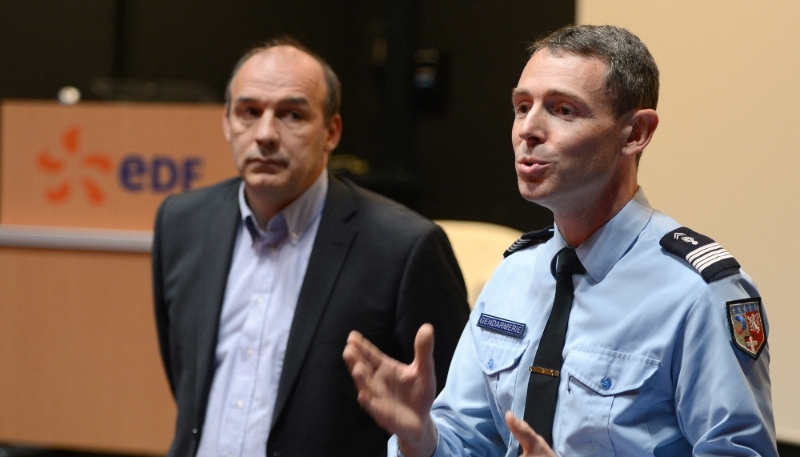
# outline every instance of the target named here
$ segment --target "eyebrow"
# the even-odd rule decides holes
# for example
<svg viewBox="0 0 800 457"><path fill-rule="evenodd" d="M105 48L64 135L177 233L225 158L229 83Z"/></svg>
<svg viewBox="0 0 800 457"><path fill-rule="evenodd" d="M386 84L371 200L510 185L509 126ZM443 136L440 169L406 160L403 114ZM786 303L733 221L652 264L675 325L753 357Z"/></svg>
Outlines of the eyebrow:
<svg viewBox="0 0 800 457"><path fill-rule="evenodd" d="M522 95L527 95L531 94L527 90L519 88L513 88L511 94L512 102L512 104L515 97Z"/></svg>
<svg viewBox="0 0 800 457"><path fill-rule="evenodd" d="M300 96L296 97L287 97L280 100L279 99L279 103L299 105L310 105L310 103L307 98Z"/></svg>
<svg viewBox="0 0 800 457"><path fill-rule="evenodd" d="M247 103L258 102L258 100L252 97L248 97L244 96L246 97L238 97L231 103L234 104Z"/></svg>
<svg viewBox="0 0 800 457"><path fill-rule="evenodd" d="M287 97L279 100L278 103L283 104L303 105L307 106L311 104L306 97L298 96L296 97ZM253 97L244 96L238 98L234 100L234 104L247 103L261 103L260 99Z"/></svg>
<svg viewBox="0 0 800 457"><path fill-rule="evenodd" d="M557 89L553 89L546 92L545 96L561 96L569 98L575 100L580 103L585 105L586 101L580 96L573 92L562 90ZM512 104L514 99L518 96L527 96L531 95L529 91L525 89L519 88L514 88L512 91Z"/></svg>

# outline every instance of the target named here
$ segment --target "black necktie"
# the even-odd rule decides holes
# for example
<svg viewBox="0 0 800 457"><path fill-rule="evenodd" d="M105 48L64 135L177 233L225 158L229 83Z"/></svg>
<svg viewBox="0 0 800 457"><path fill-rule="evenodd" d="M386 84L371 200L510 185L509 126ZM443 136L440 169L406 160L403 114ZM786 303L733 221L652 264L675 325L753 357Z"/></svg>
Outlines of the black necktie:
<svg viewBox="0 0 800 457"><path fill-rule="evenodd" d="M558 394L559 378L563 362L562 355L573 298L574 287L572 277L575 273L586 273L573 248L564 248L556 255L556 289L553 307L545 327L534 360L534 364L529 368L531 372L528 386L524 418L527 423L552 446L552 438L553 424ZM520 445L519 454L523 453Z"/></svg>

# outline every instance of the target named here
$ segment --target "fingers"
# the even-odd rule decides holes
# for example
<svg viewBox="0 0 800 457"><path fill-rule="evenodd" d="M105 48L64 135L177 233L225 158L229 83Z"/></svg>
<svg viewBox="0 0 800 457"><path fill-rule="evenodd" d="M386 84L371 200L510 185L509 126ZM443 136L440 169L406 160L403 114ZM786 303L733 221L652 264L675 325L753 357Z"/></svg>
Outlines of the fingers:
<svg viewBox="0 0 800 457"><path fill-rule="evenodd" d="M344 355L346 362L350 357L355 361L360 361L374 367L378 365L388 357L385 354L361 334L357 331L351 331L348 337Z"/></svg>
<svg viewBox="0 0 800 457"><path fill-rule="evenodd" d="M357 331L352 331L348 337L346 346L343 353L343 357L358 390L358 404L371 416L379 426L392 433L395 421L396 400L391 393L393 385L397 382L399 362L384 354L375 346Z"/></svg>
<svg viewBox="0 0 800 457"><path fill-rule="evenodd" d="M358 343L359 340L364 339L360 333L356 331L351 331L347 339L347 343L343 352L343 357L350 371L352 372L353 367L357 361L361 358L361 347Z"/></svg>
<svg viewBox="0 0 800 457"><path fill-rule="evenodd" d="M422 430L435 394L435 379L433 361L434 336L432 325L426 324L419 329L414 342L414 361L411 366L403 364L383 353L360 333L353 330L348 337L343 356L358 391L358 403L375 421L381 427L393 434L412 435L415 439L425 435Z"/></svg>
<svg viewBox="0 0 800 457"><path fill-rule="evenodd" d="M511 411L507 411L505 415L505 419L511 433L516 437L523 449L530 449L535 443L535 433L525 421L515 417Z"/></svg>
<svg viewBox="0 0 800 457"><path fill-rule="evenodd" d="M542 437L537 434L524 420L516 418L511 411L507 411L505 417L506 423L510 431L518 440L523 451L522 455L528 457L555 457L555 454Z"/></svg>
<svg viewBox="0 0 800 457"><path fill-rule="evenodd" d="M415 356L414 363L422 371L432 373L434 369L433 357L434 339L434 330L432 324L423 324L418 331L414 343Z"/></svg>
<svg viewBox="0 0 800 457"><path fill-rule="evenodd" d="M369 388L369 383L374 373L385 359L390 359L357 331L352 331L348 337L347 343L343 352L343 358L354 381L358 390L363 391Z"/></svg>

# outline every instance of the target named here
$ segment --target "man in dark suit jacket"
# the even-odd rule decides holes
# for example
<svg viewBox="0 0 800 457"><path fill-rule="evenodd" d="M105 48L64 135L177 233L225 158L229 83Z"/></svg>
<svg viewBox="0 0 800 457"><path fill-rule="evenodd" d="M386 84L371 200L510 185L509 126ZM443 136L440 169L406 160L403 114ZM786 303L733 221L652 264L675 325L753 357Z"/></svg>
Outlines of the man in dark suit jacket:
<svg viewBox="0 0 800 457"><path fill-rule="evenodd" d="M358 406L356 390L341 356L350 330L357 330L369 337L382 351L408 363L413 359L415 332L425 321L436 327L435 356L438 379L445 379L450 359L469 313L463 279L447 238L439 227L400 205L326 172L327 157L339 142L342 125L338 110L340 88L335 75L324 61L294 41L274 41L249 52L237 63L227 90L223 128L241 176L213 186L165 199L157 215L153 252L153 274L156 317L161 354L178 409L176 432L169 456L213 455L322 456L384 456L388 437ZM277 277L274 294L247 295L260 287L263 270ZM276 314L276 310L288 310L288 316Z"/></svg>

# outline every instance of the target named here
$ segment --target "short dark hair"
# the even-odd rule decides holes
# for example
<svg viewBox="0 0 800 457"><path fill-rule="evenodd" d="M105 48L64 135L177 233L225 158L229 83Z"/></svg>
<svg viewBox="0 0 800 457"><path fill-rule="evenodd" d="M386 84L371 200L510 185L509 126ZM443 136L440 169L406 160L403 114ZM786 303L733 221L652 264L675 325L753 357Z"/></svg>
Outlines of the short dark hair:
<svg viewBox="0 0 800 457"><path fill-rule="evenodd" d="M563 52L585 57L592 57L600 59L608 65L609 69L605 79L605 87L612 100L615 115L619 117L635 109L656 109L659 89L659 72L656 64L648 49L638 37L626 29L608 25L599 26L589 25L575 25L564 27L535 42L528 48L531 56L543 48L555 53Z"/></svg>
<svg viewBox="0 0 800 457"><path fill-rule="evenodd" d="M331 67L324 59L292 37L288 36L281 36L283 37L274 38L252 47L242 55L235 65L226 86L225 95L225 99L226 111L229 111L231 102L231 84L237 73L247 60L255 55L268 50L273 47L284 46L292 47L307 54L316 60L321 65L326 85L326 98L323 113L326 123L335 115L339 113L341 101L341 85L337 76Z"/></svg>

